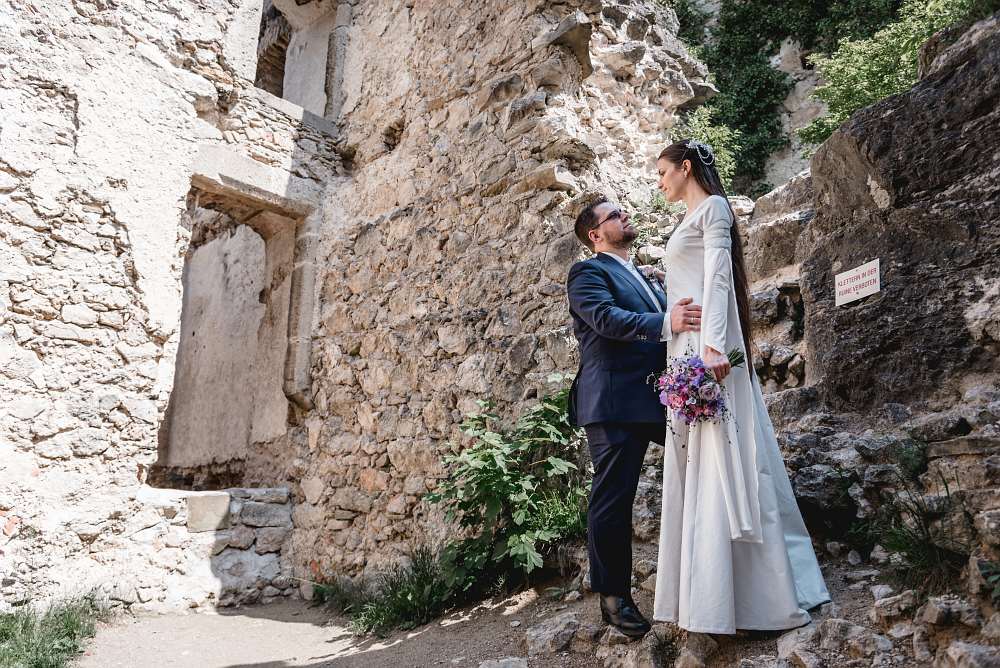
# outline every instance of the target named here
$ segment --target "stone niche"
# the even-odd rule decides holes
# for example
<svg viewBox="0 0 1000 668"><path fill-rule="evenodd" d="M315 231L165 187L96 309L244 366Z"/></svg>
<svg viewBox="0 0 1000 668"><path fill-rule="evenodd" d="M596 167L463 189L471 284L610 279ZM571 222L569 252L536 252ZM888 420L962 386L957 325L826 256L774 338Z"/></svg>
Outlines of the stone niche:
<svg viewBox="0 0 1000 668"><path fill-rule="evenodd" d="M307 111L332 120L339 115L342 102L341 89L344 77L344 62L352 13L351 4L327 0L264 0L257 49L258 56L255 86L300 106Z"/></svg>
<svg viewBox="0 0 1000 668"><path fill-rule="evenodd" d="M298 221L290 216L260 208L240 199L192 188L182 224L191 232L182 275L183 300L173 388L159 436L159 457L150 475L155 484L193 489L238 485L242 480L247 454L252 445L272 441L286 435L290 400L285 391L285 369L289 351L291 317L295 295L292 288Z"/></svg>

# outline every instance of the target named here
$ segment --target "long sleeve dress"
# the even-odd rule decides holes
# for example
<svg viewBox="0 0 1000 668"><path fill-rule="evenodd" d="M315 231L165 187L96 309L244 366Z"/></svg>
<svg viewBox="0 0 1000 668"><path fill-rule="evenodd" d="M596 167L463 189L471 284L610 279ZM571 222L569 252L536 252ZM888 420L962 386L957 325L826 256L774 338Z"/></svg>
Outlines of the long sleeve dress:
<svg viewBox="0 0 1000 668"><path fill-rule="evenodd" d="M747 364L733 369L723 382L729 412L723 422L702 422L689 427L681 420L673 419L666 441L658 567L653 616L656 621L669 621L693 632L732 634L738 629L773 630L793 628L809 622L808 609L830 600L807 530L798 509L753 367ZM669 356L702 355L705 344L722 353L744 348L733 280L730 229L734 222L726 199L713 195L687 214L666 245L666 280L669 305L688 296L703 307L701 331L676 334L667 347Z"/></svg>

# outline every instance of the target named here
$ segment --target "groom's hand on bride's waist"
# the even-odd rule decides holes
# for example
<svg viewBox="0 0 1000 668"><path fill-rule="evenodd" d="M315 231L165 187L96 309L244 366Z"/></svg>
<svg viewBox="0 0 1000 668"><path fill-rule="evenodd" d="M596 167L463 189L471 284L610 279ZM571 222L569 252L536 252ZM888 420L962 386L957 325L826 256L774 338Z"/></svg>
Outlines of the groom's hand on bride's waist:
<svg viewBox="0 0 1000 668"><path fill-rule="evenodd" d="M696 332L700 330L701 314L701 306L692 303L693 298L684 298L675 303L671 310L670 315L671 329L673 333L678 333L688 331Z"/></svg>

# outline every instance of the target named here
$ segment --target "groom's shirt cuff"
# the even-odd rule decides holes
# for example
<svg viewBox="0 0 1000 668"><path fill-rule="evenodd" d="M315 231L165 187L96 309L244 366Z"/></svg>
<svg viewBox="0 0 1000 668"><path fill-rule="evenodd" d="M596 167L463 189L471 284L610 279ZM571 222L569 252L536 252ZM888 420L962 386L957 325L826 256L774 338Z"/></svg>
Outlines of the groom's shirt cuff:
<svg viewBox="0 0 1000 668"><path fill-rule="evenodd" d="M661 331L661 335L660 342L669 342L672 337L672 333L670 323L670 312L665 312L662 326Z"/></svg>

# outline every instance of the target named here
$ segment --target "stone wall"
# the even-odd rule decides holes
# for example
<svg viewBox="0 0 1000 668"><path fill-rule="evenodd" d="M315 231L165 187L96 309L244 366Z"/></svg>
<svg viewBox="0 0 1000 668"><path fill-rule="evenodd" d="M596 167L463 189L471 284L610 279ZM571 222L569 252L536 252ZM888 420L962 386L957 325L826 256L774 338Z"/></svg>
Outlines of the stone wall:
<svg viewBox="0 0 1000 668"><path fill-rule="evenodd" d="M477 400L492 400L507 418L553 388L545 380L551 372L575 370L575 346L568 326L564 284L566 272L582 251L570 228L581 203L594 192L605 192L640 212L652 207L655 157L676 118L676 107L708 92L705 70L674 37L676 18L659 3L489 3L476 5L445 3L371 3L355 6L347 42L342 111L343 139L353 152L353 178L330 192L327 207L351 223L323 240L319 323L314 341L315 410L306 417L302 445L285 469L288 479L299 479L294 536L297 575L368 572L400 558L416 540L439 541L447 531L440 517L421 498L443 474L441 456L463 443L459 428L463 415L479 410Z"/></svg>
<svg viewBox="0 0 1000 668"><path fill-rule="evenodd" d="M0 513L5 517L0 547L5 605L138 575L160 582L180 569L140 539L148 510L143 483L157 458L158 434L171 393L180 331L183 269L194 230L186 211L192 197L211 209L222 198L238 202L237 215L279 214L295 220L291 291L300 314L289 316L288 349L274 381L295 406L309 386L308 331L312 321L311 257L321 190L342 172L330 122L252 88L260 7L257 3L59 3L6 0L0 4L0 417Z"/></svg>

